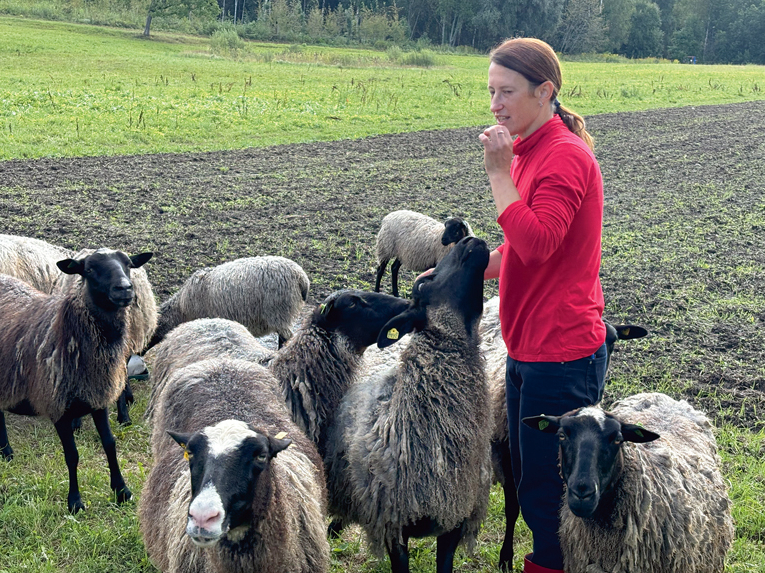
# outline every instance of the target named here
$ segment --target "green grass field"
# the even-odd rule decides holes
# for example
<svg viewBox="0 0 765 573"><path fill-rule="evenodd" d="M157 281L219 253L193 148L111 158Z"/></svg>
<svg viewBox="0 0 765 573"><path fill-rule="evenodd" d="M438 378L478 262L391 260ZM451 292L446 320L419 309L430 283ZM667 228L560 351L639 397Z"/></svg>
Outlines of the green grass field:
<svg viewBox="0 0 765 573"><path fill-rule="evenodd" d="M250 44L235 57L212 56L209 39L160 33L146 40L136 31L0 17L0 159L214 150L360 137L377 134L491 124L486 86L486 56L438 54L435 67L423 68L395 66L384 52L320 47ZM765 78L762 66L693 66L674 64L564 62L564 83L559 100L582 115L663 107L724 103L764 98Z"/></svg>

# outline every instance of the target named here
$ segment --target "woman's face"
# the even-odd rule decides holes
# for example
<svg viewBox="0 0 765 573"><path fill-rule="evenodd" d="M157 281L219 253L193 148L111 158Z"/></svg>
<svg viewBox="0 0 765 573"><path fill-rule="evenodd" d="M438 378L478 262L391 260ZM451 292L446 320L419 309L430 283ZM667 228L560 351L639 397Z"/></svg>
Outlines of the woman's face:
<svg viewBox="0 0 765 573"><path fill-rule="evenodd" d="M490 109L496 118L497 124L505 126L512 135L519 135L523 138L531 134L548 119L547 114L543 114L544 105L540 106L540 102L544 98L544 94L537 94L546 84L542 84L535 89L525 77L513 70L492 62L489 67L488 78L488 87L491 97ZM550 100L548 95L545 101Z"/></svg>

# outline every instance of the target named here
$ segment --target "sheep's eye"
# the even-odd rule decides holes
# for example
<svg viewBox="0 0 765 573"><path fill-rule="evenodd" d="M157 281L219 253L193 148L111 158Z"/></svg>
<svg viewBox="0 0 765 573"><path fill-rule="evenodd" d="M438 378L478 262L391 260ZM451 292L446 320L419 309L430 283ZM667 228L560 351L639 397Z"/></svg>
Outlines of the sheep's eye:
<svg viewBox="0 0 765 573"><path fill-rule="evenodd" d="M623 437L620 432L619 434L618 432L612 436L610 440L612 444L617 445L621 444L623 441Z"/></svg>
<svg viewBox="0 0 765 573"><path fill-rule="evenodd" d="M558 435L558 437L559 441L563 441L567 439L567 437L565 433L564 432L560 432Z"/></svg>
<svg viewBox="0 0 765 573"><path fill-rule="evenodd" d="M256 456L256 458L257 461L262 463L266 462L268 458L267 454L263 453L260 454Z"/></svg>

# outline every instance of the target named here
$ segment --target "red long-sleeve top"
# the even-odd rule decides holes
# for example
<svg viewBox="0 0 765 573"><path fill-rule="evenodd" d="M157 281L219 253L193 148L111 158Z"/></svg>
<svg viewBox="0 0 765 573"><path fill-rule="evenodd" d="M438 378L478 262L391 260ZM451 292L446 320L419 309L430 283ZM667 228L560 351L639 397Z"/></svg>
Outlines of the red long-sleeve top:
<svg viewBox="0 0 765 573"><path fill-rule="evenodd" d="M603 188L601 171L593 153L582 139L570 132L557 114L524 140L517 137L513 145L514 158L511 167L511 176L522 199L509 205L498 218L506 240L499 248L502 254L499 281L501 327L509 356L519 361L536 362L571 361L593 354L605 341L605 327L602 321L604 299L599 278L603 205Z"/></svg>

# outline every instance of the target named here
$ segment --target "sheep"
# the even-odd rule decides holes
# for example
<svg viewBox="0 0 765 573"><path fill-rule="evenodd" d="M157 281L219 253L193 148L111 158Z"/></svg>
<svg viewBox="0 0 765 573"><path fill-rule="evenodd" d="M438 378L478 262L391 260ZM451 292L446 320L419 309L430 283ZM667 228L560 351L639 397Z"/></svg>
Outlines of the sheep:
<svg viewBox="0 0 765 573"><path fill-rule="evenodd" d="M327 435L340 401L357 378L365 349L377 342L378 333L388 321L408 308L409 302L385 294L352 290L344 290L330 294L304 321L291 340L275 354L268 367L280 382L283 396L295 422L316 444L322 457L326 454Z"/></svg>
<svg viewBox="0 0 765 573"><path fill-rule="evenodd" d="M256 363L265 362L273 356L273 352L264 346L240 323L223 318L205 318L183 323L172 330L155 349L153 364L153 384L145 415L146 420L151 423L157 399L162 393L169 377L174 371L198 361L213 357L246 360Z"/></svg>
<svg viewBox="0 0 765 573"><path fill-rule="evenodd" d="M377 266L375 292L380 292L380 284L388 263L391 259L395 259L391 267L392 287L392 296L398 296L398 273L401 266L414 271L424 271L434 267L450 251L452 246L465 237L474 235L467 222L460 218L449 218L443 224L425 215L410 210L399 210L390 213L384 217L376 240Z"/></svg>
<svg viewBox="0 0 765 573"><path fill-rule="evenodd" d="M111 485L119 504L132 497L121 475L116 455L115 441L109 426L107 407L122 392L125 382L125 365L129 352L128 327L128 308L134 299L133 284L130 279L130 269L139 268L151 258L152 253L144 253L130 257L119 251L100 249L82 259L67 258L56 264L63 273L81 275L85 279L60 293L48 295L13 277L0 274L0 315L4 318L0 339L0 450L6 460L12 459L13 451L8 442L3 410L23 415L45 416L53 422L63 446L69 477L68 508L73 514L84 508L77 483L78 455L72 429L72 419L91 413L106 454L110 471Z"/></svg>
<svg viewBox="0 0 765 573"><path fill-rule="evenodd" d="M0 235L0 272L23 280L38 290L47 294L62 292L68 288L67 283L81 281L80 276L63 274L56 265L58 261L68 258L80 259L94 252L91 248L77 252L37 239L12 235ZM127 364L128 381L131 378L141 379L147 377L145 364L137 355L148 343L157 325L157 312L156 301L145 268L132 269L131 276L135 293L135 299L128 312L130 318L129 337L129 348L132 355ZM128 382L118 400L118 422L126 426L131 423L127 406L133 403L133 395ZM76 418L74 422L75 427L79 427L82 423Z"/></svg>
<svg viewBox="0 0 765 573"><path fill-rule="evenodd" d="M723 572L726 553L732 545L734 529L726 483L721 474L716 442L708 418L684 401L676 401L662 393L645 393L631 396L615 404L609 413L596 406L578 409L561 416L536 416L522 420L528 427L559 435L560 472L565 484L564 502L561 511L560 537L566 573L596 573L615 572L694 573Z"/></svg>
<svg viewBox="0 0 765 573"><path fill-rule="evenodd" d="M429 275L416 280L409 308L388 322L378 336L378 346L383 348L414 331L397 364L384 373L358 382L350 388L340 404L328 442L328 454L325 458L330 513L344 522L360 523L375 554L388 552L393 572L408 572L408 538L437 535L437 572L452 572L454 552L461 541L472 547L479 527L486 514L491 477L489 453L490 423L488 397L484 367L478 344L478 324L482 310L483 275L489 259L489 251L483 239L463 238Z"/></svg>
<svg viewBox="0 0 765 573"><path fill-rule="evenodd" d="M278 332L279 348L292 336L291 325L297 318L308 294L310 282L306 274L298 264L284 257L272 256L260 256L237 259L211 268L200 269L190 276L177 292L161 305L159 322L153 337L145 349L144 353L158 343L177 325L198 318L226 318L242 323L256 338L272 332Z"/></svg>
<svg viewBox="0 0 765 573"><path fill-rule="evenodd" d="M172 371L158 400L151 440L155 458L138 506L139 521L147 553L157 568L166 573L292 572L297 573L326 573L329 569L329 549L324 526L326 498L322 463L314 445L292 422L278 392L276 379L263 367L248 361L225 358L214 358L193 363Z"/></svg>
<svg viewBox="0 0 765 573"><path fill-rule="evenodd" d="M520 510L512 471L507 416L505 376L507 352L502 336L499 315L499 297L495 296L484 305L484 312L480 327L481 349L486 361L487 376L489 381L490 401L494 428L491 440L492 463L495 479L503 487L505 503L506 532L500 552L499 568L502 572L512 570L514 529ZM606 326L607 369L610 363L616 340L641 338L647 335L647 330L642 327L633 325L613 325L604 321Z"/></svg>

